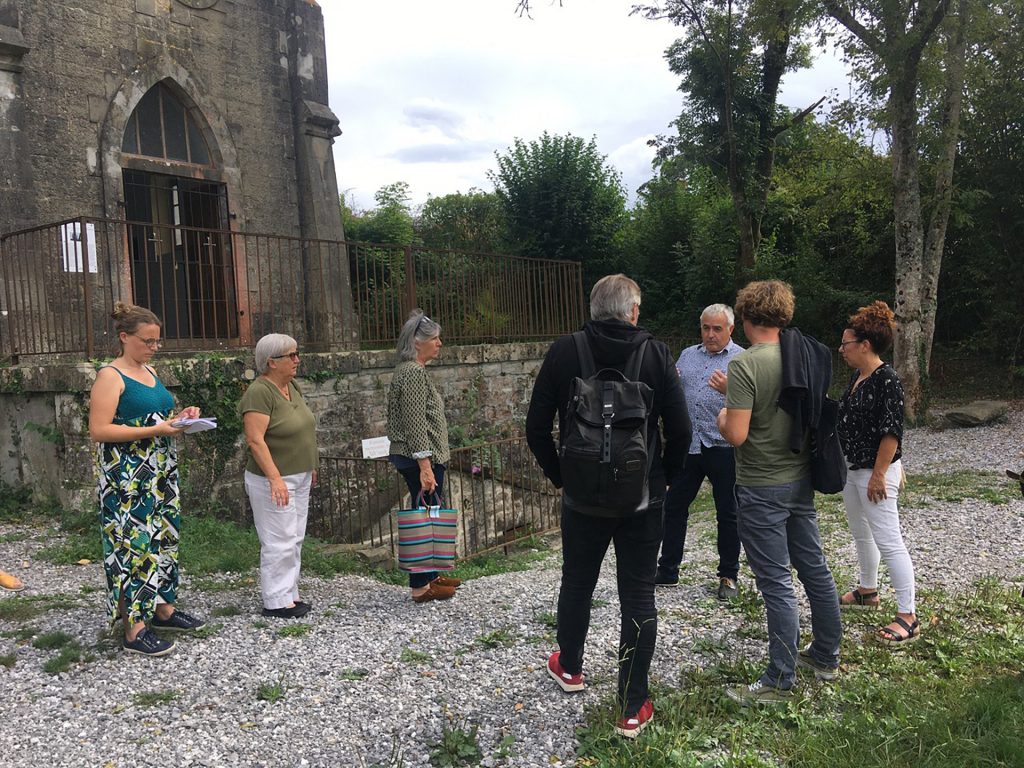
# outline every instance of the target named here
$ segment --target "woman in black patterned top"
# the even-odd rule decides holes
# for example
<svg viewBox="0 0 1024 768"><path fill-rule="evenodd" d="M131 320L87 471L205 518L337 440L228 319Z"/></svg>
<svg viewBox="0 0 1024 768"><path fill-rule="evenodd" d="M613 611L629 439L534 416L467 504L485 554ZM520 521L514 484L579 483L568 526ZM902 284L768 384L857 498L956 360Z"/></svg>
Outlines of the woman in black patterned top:
<svg viewBox="0 0 1024 768"><path fill-rule="evenodd" d="M848 479L843 493L847 518L855 541L859 565L859 585L840 597L840 607L850 609L879 609L878 564L883 559L888 569L897 601L897 613L893 622L877 631L877 640L889 645L912 642L919 637L920 629L916 616L914 570L900 528L897 499L903 473L901 462L904 413L904 395L901 382L893 368L879 358L891 347L895 325L893 312L884 301L876 301L850 317L839 348L842 357L854 371L847 389L840 402L838 432L849 467Z"/></svg>
<svg viewBox="0 0 1024 768"><path fill-rule="evenodd" d="M448 428L444 412L443 401L425 367L439 355L442 344L440 337L441 326L416 308L411 314L399 334L397 349L400 360L394 372L387 398L387 431L390 442L390 460L408 485L412 505L422 493L428 499L442 492L445 466L449 460ZM439 576L436 572L409 572L409 582L413 600L418 603L451 598L462 581L456 578Z"/></svg>

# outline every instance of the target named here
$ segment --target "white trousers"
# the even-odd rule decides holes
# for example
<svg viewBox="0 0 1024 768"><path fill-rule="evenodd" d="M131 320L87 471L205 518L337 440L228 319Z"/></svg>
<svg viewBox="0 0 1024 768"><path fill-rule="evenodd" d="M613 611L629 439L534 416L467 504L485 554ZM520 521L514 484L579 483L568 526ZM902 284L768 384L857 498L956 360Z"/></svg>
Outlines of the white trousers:
<svg viewBox="0 0 1024 768"><path fill-rule="evenodd" d="M301 551L306 529L312 472L290 475L281 477L288 489L289 500L286 506L277 506L271 498L270 483L265 477L246 471L244 476L246 489L253 513L254 522L261 542L260 568L262 600L265 609L285 608L299 598L298 583L301 564Z"/></svg>
<svg viewBox="0 0 1024 768"><path fill-rule="evenodd" d="M866 588L878 588L878 568L880 560L885 562L893 585L899 613L915 613L915 583L913 566L901 533L897 502L902 470L901 461L890 464L885 476L887 497L876 503L868 500L867 487L872 469L850 470L843 492L846 515L855 543L859 566L859 584Z"/></svg>

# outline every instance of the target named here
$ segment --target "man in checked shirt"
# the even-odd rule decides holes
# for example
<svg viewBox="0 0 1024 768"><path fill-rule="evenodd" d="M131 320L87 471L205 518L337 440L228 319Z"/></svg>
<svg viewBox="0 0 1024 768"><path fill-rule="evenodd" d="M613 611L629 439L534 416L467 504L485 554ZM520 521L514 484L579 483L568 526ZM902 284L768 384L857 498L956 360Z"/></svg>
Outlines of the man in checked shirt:
<svg viewBox="0 0 1024 768"><path fill-rule="evenodd" d="M723 438L716 425L716 417L725 404L728 362L744 349L730 339L734 328L733 308L723 304L713 304L704 309L700 318L702 343L683 349L676 364L693 427L693 434L685 467L681 476L667 492L664 504L664 533L656 580L658 586L677 586L679 582L678 570L682 559L690 507L706 477L711 483L716 510L718 534L717 541L719 557L717 598L724 601L736 597L740 547L734 494L735 476L734 450Z"/></svg>

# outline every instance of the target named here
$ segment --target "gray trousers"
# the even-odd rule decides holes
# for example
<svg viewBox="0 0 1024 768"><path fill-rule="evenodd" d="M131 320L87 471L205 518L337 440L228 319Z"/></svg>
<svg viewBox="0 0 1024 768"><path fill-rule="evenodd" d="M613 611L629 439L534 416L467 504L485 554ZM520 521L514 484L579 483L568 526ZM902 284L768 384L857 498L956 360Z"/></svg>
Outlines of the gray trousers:
<svg viewBox="0 0 1024 768"><path fill-rule="evenodd" d="M743 547L765 603L769 638L769 665L759 680L764 684L786 689L794 684L799 635L799 610L790 568L794 566L810 602L813 638L809 651L819 662L831 666L837 665L842 631L837 590L823 553L813 500L811 481L808 476L791 483L773 486L736 486L738 530Z"/></svg>

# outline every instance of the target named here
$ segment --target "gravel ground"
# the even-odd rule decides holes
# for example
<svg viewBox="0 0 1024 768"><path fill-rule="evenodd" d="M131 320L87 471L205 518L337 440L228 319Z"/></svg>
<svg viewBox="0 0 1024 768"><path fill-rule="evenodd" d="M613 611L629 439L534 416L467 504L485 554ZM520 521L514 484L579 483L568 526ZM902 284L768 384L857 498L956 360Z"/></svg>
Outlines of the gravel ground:
<svg viewBox="0 0 1024 768"><path fill-rule="evenodd" d="M472 580L449 603L412 604L405 589L356 576L303 580L304 598L315 603L315 611L303 621L261 620L254 574L227 575L194 586L183 573L182 605L211 621L206 637L181 637L174 655L160 660L123 655L102 617L102 571L98 565L54 567L35 556L53 534L30 526L0 525L0 566L21 576L28 586L22 595L43 597L39 616L24 621L0 620L0 655L14 655L14 667L1 667L0 752L4 766L390 766L398 749L407 768L430 765L429 751L445 724L477 725L484 766L552 766L573 764L575 727L584 724L584 709L607 701L614 690L618 618L613 563L607 561L598 587L587 656L588 691L576 696L563 695L545 675L544 664L555 643L552 625L561 563L557 552L529 571ZM984 574L1015 582L1021 580L1024 502L940 501L909 493L902 509L905 529L925 603L929 586L959 591ZM715 555L712 521L703 516L693 521L681 587L659 591L659 644L651 674L655 685L676 686L681 672L725 656L762 660L765 640L743 625L743 610L723 607L713 599ZM1024 467L1024 417L1019 402L1007 423L975 430L911 430L905 442L910 473ZM40 634L60 630L75 637L90 657L63 674L49 675L41 666L59 652L38 649L13 634L28 625ZM833 512L821 525L836 574L854 575L854 551L842 518ZM283 685L284 697L273 703L256 698L261 684ZM173 700L147 704L139 694L175 692ZM281 636L281 628L309 625L308 635ZM850 629L846 641L861 642Z"/></svg>

